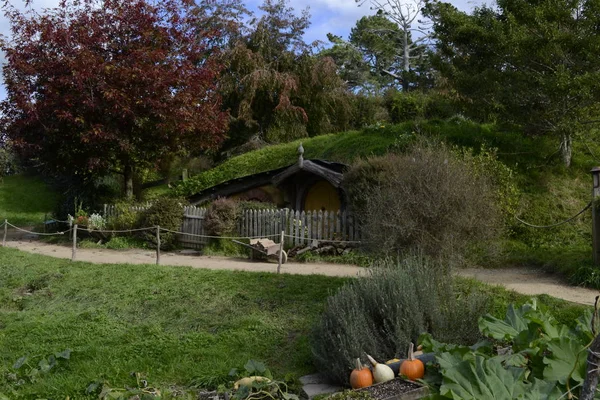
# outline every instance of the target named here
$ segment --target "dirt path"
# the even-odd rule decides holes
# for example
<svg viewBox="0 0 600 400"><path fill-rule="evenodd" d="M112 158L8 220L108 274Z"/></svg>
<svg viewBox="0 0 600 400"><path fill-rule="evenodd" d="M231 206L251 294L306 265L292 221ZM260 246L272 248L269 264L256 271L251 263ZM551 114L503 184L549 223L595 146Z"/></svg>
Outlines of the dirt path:
<svg viewBox="0 0 600 400"><path fill-rule="evenodd" d="M547 294L554 297L581 304L592 305L596 296L600 291L566 285L557 277L539 270L516 268L507 269L463 269L457 273L462 276L471 277L489 284L500 285L522 294L531 295ZM265 262L234 258L202 256L195 252L161 253L161 264L166 265L222 270L240 270L258 272L276 272L277 263L273 261ZM137 249L120 251L104 249L77 249L77 260L95 263L112 263L155 264L155 251ZM315 263L300 263L288 262L282 268L283 273L307 275L316 274L331 276L357 276L365 273L365 269L350 265ZM36 240L32 237L20 236L6 242L8 246L32 253L67 259L71 259L71 248L67 246L47 244Z"/></svg>
<svg viewBox="0 0 600 400"><path fill-rule="evenodd" d="M486 283L503 286L508 289L527 295L533 295L546 294L558 298L577 303L589 305L594 305L595 296L600 295L600 291L578 287L570 286L562 282L558 277L540 270L517 268L509 268L505 269L464 269L457 272L460 276L471 277Z"/></svg>
<svg viewBox="0 0 600 400"><path fill-rule="evenodd" d="M240 270L258 272L276 272L277 263L273 261L252 261L245 259L205 256L200 255L196 252L177 252L161 253L161 265L167 265L220 270ZM77 249L76 260L94 263L122 264L126 263L133 264L153 264L157 261L155 251L137 249L125 250L91 249ZM300 263L288 262L282 266L282 273L306 275L317 274L331 276L356 276L366 270L353 265L308 263ZM70 259L72 254L71 247L44 243L38 240L19 240L7 241L7 246L17 248L23 251L60 258Z"/></svg>

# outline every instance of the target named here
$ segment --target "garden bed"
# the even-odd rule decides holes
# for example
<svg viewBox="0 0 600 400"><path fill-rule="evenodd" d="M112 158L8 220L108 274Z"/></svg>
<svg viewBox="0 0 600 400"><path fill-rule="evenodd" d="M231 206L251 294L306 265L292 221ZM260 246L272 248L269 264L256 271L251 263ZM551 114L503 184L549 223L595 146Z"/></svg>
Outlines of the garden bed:
<svg viewBox="0 0 600 400"><path fill-rule="evenodd" d="M396 378L386 382L375 384L365 388L357 389L356 392L366 392L373 398L379 400L415 400L420 399L429 394L428 388L418 383L405 380L401 378Z"/></svg>

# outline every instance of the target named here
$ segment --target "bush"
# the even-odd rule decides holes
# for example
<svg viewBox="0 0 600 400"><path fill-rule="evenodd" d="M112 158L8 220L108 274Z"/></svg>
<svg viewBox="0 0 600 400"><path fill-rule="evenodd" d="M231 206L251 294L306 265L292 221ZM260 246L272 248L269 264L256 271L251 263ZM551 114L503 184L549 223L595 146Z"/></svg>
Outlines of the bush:
<svg viewBox="0 0 600 400"><path fill-rule="evenodd" d="M183 221L183 209L186 204L184 199L168 197L160 197L146 210L142 213L140 222L142 227L150 227L159 226L163 228L175 231L179 231ZM160 236L161 240L161 248L170 249L176 245L177 239L177 235L170 232L161 232ZM156 247L156 235L155 231L146 231L144 237Z"/></svg>
<svg viewBox="0 0 600 400"><path fill-rule="evenodd" d="M427 96L421 93L415 92L406 93L404 92L392 92L386 95L386 104L390 118L392 123L397 123L416 120L424 118L427 101Z"/></svg>
<svg viewBox="0 0 600 400"><path fill-rule="evenodd" d="M115 204L115 215L108 218L107 222L107 226L109 230L126 230L135 229L140 226L140 213L131 209L135 206L131 203L127 202L120 202Z"/></svg>
<svg viewBox="0 0 600 400"><path fill-rule="evenodd" d="M376 253L393 254L412 249L418 249L432 256L462 256L467 246L495 238L502 227L500 208L498 204L498 192L489 174L478 169L478 165L469 154L457 154L443 144L434 144L421 141L415 144L404 154L389 154L359 162L352 167L344 177L344 185L350 206L359 221L367 249Z"/></svg>
<svg viewBox="0 0 600 400"><path fill-rule="evenodd" d="M416 343L421 333L428 332L441 340L451 339L455 343L474 344L479 338L477 319L486 312L487 299L480 295L456 296L453 281L446 268L420 256L412 256L400 261L384 260L372 270L370 275L342 287L337 294L329 298L321 320L312 332L311 345L314 360L319 370L337 382L347 384L353 361L360 356L365 361L365 354L369 354L378 360L383 361L395 357L404 358L410 342Z"/></svg>
<svg viewBox="0 0 600 400"><path fill-rule="evenodd" d="M206 229L209 235L219 236L231 234L235 232L238 213L238 204L234 199L220 198L211 203L208 208L206 213L205 220L204 219Z"/></svg>

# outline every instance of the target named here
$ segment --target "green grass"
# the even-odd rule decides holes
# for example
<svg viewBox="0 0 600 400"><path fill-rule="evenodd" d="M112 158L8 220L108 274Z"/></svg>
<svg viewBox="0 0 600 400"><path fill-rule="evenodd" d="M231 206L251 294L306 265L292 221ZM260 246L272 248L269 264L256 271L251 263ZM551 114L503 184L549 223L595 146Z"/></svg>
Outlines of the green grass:
<svg viewBox="0 0 600 400"><path fill-rule="evenodd" d="M40 178L22 175L4 177L4 181L0 183L0 223L7 219L11 223L15 225L25 225L39 223L43 221L45 213L49 215L55 208L59 196L49 188Z"/></svg>
<svg viewBox="0 0 600 400"><path fill-rule="evenodd" d="M313 371L308 337L312 324L321 313L326 297L350 279L315 276L297 276L260 273L197 270L192 268L149 265L96 265L29 254L0 247L0 356L0 393L8 393L10 398L85 398L85 389L92 381L105 380L113 387L121 387L131 381L130 372L140 372L154 385L215 385L226 380L231 367L242 368L248 359L265 361L277 377L296 377ZM71 358L61 367L42 376L36 381L17 384L10 379L13 363L25 355L34 368L40 360L68 348L72 350ZM483 291L492 295L491 314L502 316L510 302L523 303L529 298L468 279L459 279L460 292ZM539 296L540 303L551 310L560 321L571 323L585 308L546 296Z"/></svg>
<svg viewBox="0 0 600 400"><path fill-rule="evenodd" d="M344 283L344 279L319 276L298 276L240 272L196 270L189 268L148 265L98 265L61 260L24 253L0 247L0 393L12 389L25 398L66 398L84 398L84 389L94 380L107 379L113 387L121 387L130 380L131 371L143 372L154 385L188 384L196 379L198 383L225 381L231 368L240 368L250 359L264 360L277 376L299 376L313 371L307 336L329 293ZM34 367L39 360L67 348L74 350L64 368L49 373L37 381L19 386L8 380L6 373L20 356L29 356Z"/></svg>

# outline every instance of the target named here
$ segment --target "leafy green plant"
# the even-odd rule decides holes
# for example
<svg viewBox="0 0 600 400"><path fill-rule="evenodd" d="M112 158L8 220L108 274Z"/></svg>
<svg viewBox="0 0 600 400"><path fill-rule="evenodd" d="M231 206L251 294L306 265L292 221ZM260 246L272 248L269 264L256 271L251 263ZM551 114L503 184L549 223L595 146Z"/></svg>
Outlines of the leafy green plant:
<svg viewBox="0 0 600 400"><path fill-rule="evenodd" d="M479 330L488 340L471 347L444 344L436 341L428 333L420 338L424 351L435 352L438 366L437 373L430 371L429 382L440 382L439 391L441 398L456 399L487 399L508 400L517 398L530 399L556 399L568 394L577 395L578 389L585 376L587 350L594 336L592 329L592 313L588 309L573 328L561 325L548 313L538 309L535 300L518 308L509 305L505 319L500 319L487 314L479 320ZM498 355L493 349L494 342L505 346L505 351Z"/></svg>
<svg viewBox="0 0 600 400"><path fill-rule="evenodd" d="M168 197L159 197L147 210L142 213L140 219L142 227L154 227L159 226L162 228L174 231L179 231L183 221L183 209L187 202L184 199ZM161 232L160 236L161 242L161 248L166 250L175 247L177 240L177 234L169 232ZM157 245L156 240L156 231L145 231L144 236L148 242L155 246Z"/></svg>
<svg viewBox="0 0 600 400"><path fill-rule="evenodd" d="M286 382L274 380L271 372L262 362L255 360L249 360L244 366L244 370L240 372L235 368L230 371L229 376L234 377L241 378L234 383L234 392L230 399L237 400L264 400L268 399L275 400L299 400L298 396L289 392Z"/></svg>
<svg viewBox="0 0 600 400"><path fill-rule="evenodd" d="M122 388L112 388L107 381L98 380L89 384L85 391L87 395L97 394L99 400L128 400L133 399L156 400L168 400L173 399L192 400L198 398L198 394L193 390L181 388L173 388L163 389L150 385L143 374L136 372L130 375L135 378L135 384Z"/></svg>
<svg viewBox="0 0 600 400"><path fill-rule="evenodd" d="M22 356L14 363L11 370L7 375L8 380L19 384L34 383L40 379L45 375L65 365L70 358L71 352L70 348L63 351L55 353L46 357L34 357Z"/></svg>

